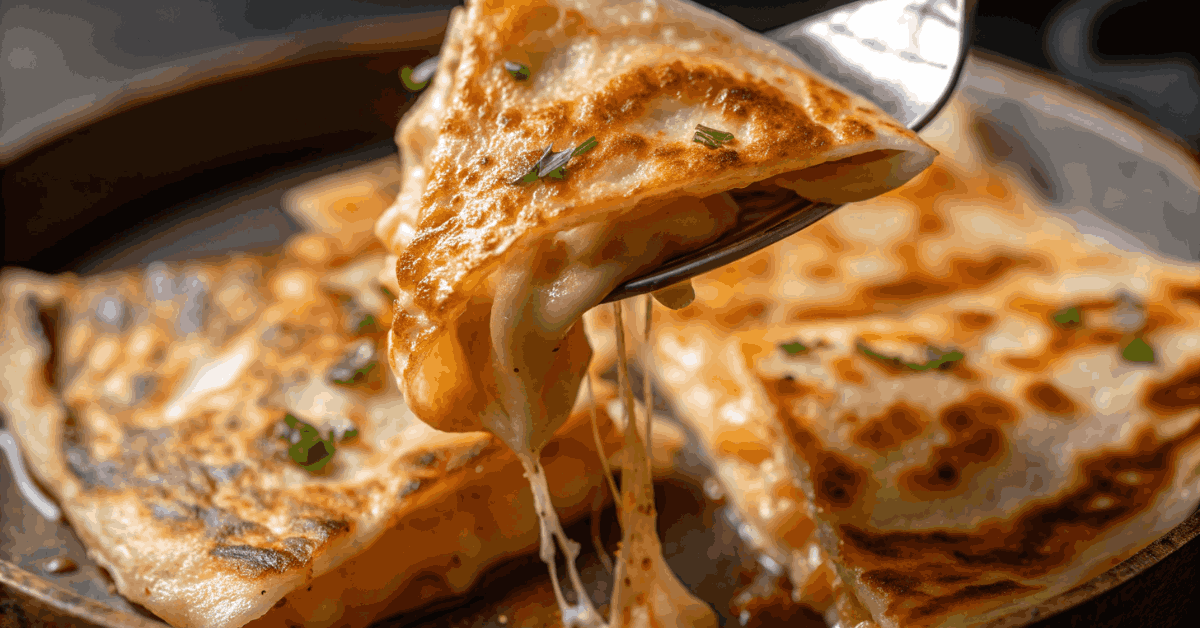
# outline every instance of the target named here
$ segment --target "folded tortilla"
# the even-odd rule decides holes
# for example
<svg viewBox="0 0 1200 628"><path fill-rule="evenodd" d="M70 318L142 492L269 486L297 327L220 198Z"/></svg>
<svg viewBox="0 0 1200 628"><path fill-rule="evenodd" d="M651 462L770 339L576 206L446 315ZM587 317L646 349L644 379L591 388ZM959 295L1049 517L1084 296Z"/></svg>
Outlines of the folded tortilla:
<svg viewBox="0 0 1200 628"><path fill-rule="evenodd" d="M504 353L516 335L547 353L566 336L574 320L624 278L657 261L715 238L733 219L727 200L718 195L759 182L798 189L807 198L845 200L870 196L903 183L927 165L934 152L869 103L817 77L785 49L691 3L663 2L472 4L455 14L434 84L400 126L399 138L408 173L399 199L376 229L397 255L402 308L393 327L391 357L410 404L423 419L444 429L481 430L487 415L505 412L489 389L526 388L538 393L535 381L565 378L574 370L561 360L528 365L517 382L494 370L488 344ZM536 163L544 148L572 149L595 136L597 147L570 160L564 177L514 185ZM502 316L528 318L513 307L536 300L538 329L504 335L497 331ZM732 133L734 139L715 150L692 140L697 124ZM575 399L565 391L545 391L557 415ZM506 70L505 62L528 67L529 79L519 80ZM571 342L574 364L587 362L580 342ZM554 270L543 277L527 277L533 266ZM449 418L469 415L481 419L457 425ZM502 295L508 312L491 308ZM610 242L625 242L624 250L603 247ZM551 425L529 438L543 440Z"/></svg>
<svg viewBox="0 0 1200 628"><path fill-rule="evenodd" d="M654 367L662 390L703 442L728 496L740 508L761 551L790 568L797 589L815 605L845 605L829 592L829 566L881 626L974 626L1032 606L1099 575L1161 536L1196 509L1200 443L1200 267L1122 251L1088 237L1039 209L1033 192L982 163L962 104L952 103L932 144L947 154L904 188L845 210L768 250L695 280L697 303L676 312L659 310Z"/></svg>

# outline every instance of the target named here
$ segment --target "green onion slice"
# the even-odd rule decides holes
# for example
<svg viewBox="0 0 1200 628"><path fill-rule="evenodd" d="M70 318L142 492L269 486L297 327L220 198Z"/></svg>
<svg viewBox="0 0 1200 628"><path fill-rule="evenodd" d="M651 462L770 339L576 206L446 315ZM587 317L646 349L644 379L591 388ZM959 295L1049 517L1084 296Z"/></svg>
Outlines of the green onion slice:
<svg viewBox="0 0 1200 628"><path fill-rule="evenodd" d="M1081 325L1081 315L1080 310L1076 307L1060 311L1052 315L1052 320L1058 325L1064 327L1071 327Z"/></svg>
<svg viewBox="0 0 1200 628"><path fill-rule="evenodd" d="M524 81L529 79L531 75L530 69L525 65L517 62L505 61L504 64L505 69L516 81Z"/></svg>
<svg viewBox="0 0 1200 628"><path fill-rule="evenodd" d="M923 371L938 368L951 364L964 358L964 354L958 351L952 351L946 352L936 351L937 355L925 363L914 363L904 362L899 358L886 356L872 350L865 345L860 343L858 347L861 352L870 357L879 361L899 366L904 366L914 371Z"/></svg>
<svg viewBox="0 0 1200 628"><path fill-rule="evenodd" d="M1122 357L1126 360L1131 362L1146 363L1153 363L1155 360L1155 353L1152 347L1141 338L1135 338L1122 350Z"/></svg>
<svg viewBox="0 0 1200 628"><path fill-rule="evenodd" d="M401 69L400 75L405 88L413 92L420 91L428 85L429 79L422 82L418 82L414 81L412 76L413 68L406 66Z"/></svg>
<svg viewBox="0 0 1200 628"><path fill-rule="evenodd" d="M732 140L734 136L730 133L721 131L702 125L697 125L693 139L693 141L704 145L711 149L718 148L727 142Z"/></svg>

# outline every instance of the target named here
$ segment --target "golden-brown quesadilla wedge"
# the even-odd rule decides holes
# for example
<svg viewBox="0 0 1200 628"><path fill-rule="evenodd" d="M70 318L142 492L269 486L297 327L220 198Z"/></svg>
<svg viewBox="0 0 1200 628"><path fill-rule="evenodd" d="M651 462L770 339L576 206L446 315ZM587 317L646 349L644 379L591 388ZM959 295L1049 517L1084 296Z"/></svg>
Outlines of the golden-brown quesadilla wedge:
<svg viewBox="0 0 1200 628"><path fill-rule="evenodd" d="M654 364L665 393L704 437L726 489L766 548L790 559L800 590L823 554L881 626L976 625L1037 603L1087 581L1156 539L1194 510L1200 457L1200 407L1196 393L1200 361L1200 267L1115 250L1037 209L1030 192L979 162L961 106L951 106L944 136L929 138L942 151L952 141L959 148L902 189L846 210L765 252L696 280L697 304L676 312L660 310Z"/></svg>
<svg viewBox="0 0 1200 628"><path fill-rule="evenodd" d="M466 591L486 565L536 545L537 525L519 462L489 434L441 434L412 418L376 355L382 352L387 301L372 284L355 290L356 277L373 277L384 260L379 253L325 276L286 257L152 266L149 270L80 279L6 270L2 281L4 409L36 476L49 487L94 558L111 573L120 592L176 626L240 626L257 617L259 624L356 625ZM588 513L601 482L588 412L578 412L551 447L559 454L548 461L556 503L573 517ZM616 441L603 409L600 435L615 449ZM306 443L308 425L319 433Z"/></svg>
<svg viewBox="0 0 1200 628"><path fill-rule="evenodd" d="M739 190L754 185L795 197L841 202L869 197L902 184L930 163L934 151L870 104L818 78L786 50L720 16L682 1L658 2L474 2L452 19L452 30L433 90L401 126L400 144L416 165L397 204L383 218L377 231L397 255L398 309L389 340L389 357L408 404L423 421L449 431L491 431L512 447L526 466L544 522L542 554L553 570L556 543L568 552L568 572L575 582L574 547L562 532L547 496L537 454L574 404L591 352L578 319L617 285L640 270L714 239L737 221ZM643 622L677 624L710 620L663 565L654 535L648 471L638 430L627 429L622 517L626 530L625 559L644 561L644 569L622 561L616 582L643 601L619 604L612 625ZM582 594L579 608L569 608L556 590L561 607L587 626L601 621Z"/></svg>
<svg viewBox="0 0 1200 628"><path fill-rule="evenodd" d="M873 187L849 194L859 198L901 184L927 164L933 152L870 105L817 78L785 50L723 18L684 3L601 3L582 8L551 3L477 4L453 20L447 50L430 91L402 123L399 137L411 170L399 201L377 230L400 256L399 273L403 310L394 326L393 363L418 414L445 429L483 429L485 416L503 411L486 389L532 388L553 369L562 376L566 355L548 364L527 365L514 379L520 356L494 374L486 340L509 346L511 338L485 334L467 347L457 337L487 328L492 301L542 301L538 328L519 335L546 353L566 335L571 322L625 276L670 254L713 238L732 218L726 199L709 197L761 181L802 188L808 198L831 198L865 176ZM548 176L518 185L548 146L570 151L593 137L596 147L571 159L561 179ZM715 149L692 140L697 123L733 133L733 140ZM468 425L450 424L451 408L468 408L481 419ZM575 399L566 385L546 399L561 410ZM442 377L443 369L469 362L487 366L455 377ZM527 276L528 267L563 267L544 278ZM829 187L819 192L795 182L806 176ZM403 227L402 214L418 215L413 234ZM858 161L851 167L810 168L847 159ZM605 250L604 243L622 241L626 251ZM527 318L518 310L494 314ZM573 298L552 297L567 288Z"/></svg>

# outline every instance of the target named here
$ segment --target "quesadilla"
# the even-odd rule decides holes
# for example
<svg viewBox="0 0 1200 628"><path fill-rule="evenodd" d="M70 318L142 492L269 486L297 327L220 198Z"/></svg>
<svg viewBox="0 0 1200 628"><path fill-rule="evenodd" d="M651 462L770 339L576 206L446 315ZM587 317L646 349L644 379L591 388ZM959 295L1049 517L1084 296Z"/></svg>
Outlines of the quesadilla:
<svg viewBox="0 0 1200 628"><path fill-rule="evenodd" d="M698 303L675 313L659 308L654 367L663 390L703 442L720 479L766 553L790 566L797 591L840 613L849 592L880 626L976 626L1031 606L1091 579L1158 538L1196 509L1200 458L1200 267L1117 250L1038 210L1032 192L983 163L966 123L971 113L953 102L928 140L946 155L906 187L835 214L804 233L695 282Z"/></svg>
<svg viewBox="0 0 1200 628"><path fill-rule="evenodd" d="M817 77L790 52L720 16L682 1L658 2L536 3L471 3L454 17L433 90L400 127L400 145L421 166L407 177L399 202L384 216L377 231L397 256L398 309L389 338L389 358L409 406L420 419L444 431L490 431L511 447L526 467L543 525L542 551L566 622L594 626L604 623L579 587L574 560L578 548L563 533L547 493L538 454L574 405L591 353L579 318L625 279L678 253L709 243L737 222L738 200L764 194L838 202L862 199L898 186L927 166L934 151L869 103ZM653 530L654 515L642 437L627 418L621 517L625 534L611 624L684 625L713 622L712 614L687 593L663 563ZM577 605L567 603L554 574L556 544L564 550ZM626 417L634 417L632 400L625 398Z"/></svg>
<svg viewBox="0 0 1200 628"><path fill-rule="evenodd" d="M487 434L445 434L412 419L381 359L392 302L378 281L385 253L362 238L388 202L392 167L386 161L308 183L288 194L285 209L327 232L296 235L279 255L220 258L86 277L44 275L10 268L0 275L0 314L5 332L0 342L1 404L36 476L54 494L93 558L112 575L119 592L176 626L233 627L244 625L364 626L376 619L409 611L463 593L490 564L537 546L537 527L530 496L514 455ZM583 516L604 502L590 411L580 407L547 449L552 493L568 519ZM620 437L607 417L612 388L600 385L596 427L606 455L616 456ZM655 442L655 469L663 472L680 440L660 429Z"/></svg>

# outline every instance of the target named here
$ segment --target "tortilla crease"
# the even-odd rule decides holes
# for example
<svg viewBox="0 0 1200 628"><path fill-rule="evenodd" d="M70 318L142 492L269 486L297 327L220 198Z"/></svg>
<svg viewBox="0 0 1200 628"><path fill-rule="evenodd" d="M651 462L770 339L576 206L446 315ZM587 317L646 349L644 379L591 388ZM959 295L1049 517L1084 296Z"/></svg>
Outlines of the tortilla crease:
<svg viewBox="0 0 1200 628"><path fill-rule="evenodd" d="M538 530L529 491L515 456L491 435L438 433L410 415L380 356L392 304L378 282L386 258L378 244L368 246L357 233L371 225L388 202L392 165L386 161L312 182L291 193L285 207L331 233L294 235L279 255L230 257L80 278L6 269L1 275L0 403L37 479L50 489L92 556L113 576L119 592L175 626L229 628L245 625L359 626L463 593L491 564L536 547ZM547 449L552 494L568 519L590 513L601 484L589 411L578 410ZM334 459L316 474L304 470L289 456L288 414L316 427L327 438L354 428L358 436L335 443ZM597 387L600 430L606 453L616 460L621 436L604 411L616 396L611 386ZM682 438L664 432L654 443L655 471L664 473Z"/></svg>
<svg viewBox="0 0 1200 628"><path fill-rule="evenodd" d="M829 583L845 582L881 626L974 626L1036 604L1104 572L1170 530L1196 509L1200 453L1200 267L1111 248L1041 210L1034 192L985 163L970 127L971 112L956 100L924 138L943 153L931 168L896 192L839 211L819 224L765 251L695 280L697 303L676 312L657 307L654 372L659 386L698 438L760 551L790 568L796 592L816 607L835 604ZM604 335L607 322L592 316L593 335Z"/></svg>
<svg viewBox="0 0 1200 628"><path fill-rule="evenodd" d="M398 200L381 219L376 233L398 257L399 308L388 352L413 412L443 430L482 430L487 420L460 422L462 415L488 416L492 380L504 374L442 377L489 348L477 327L518 268L570 265L587 278L586 297L547 318L572 320L626 276L681 251L711 241L734 220L730 203L717 195L759 183L764 189L812 198L861 198L898 186L928 164L934 152L868 102L820 80L789 51L719 15L685 2L472 2L454 13L434 83L401 124L397 139L408 167ZM595 137L595 147L570 159L562 175L516 185L549 147L568 151ZM698 124L732 133L733 139L714 149L692 140ZM586 248L594 240L619 242L640 233L622 252ZM512 63L529 69L529 78L520 81ZM568 332L554 328L545 335L558 337Z"/></svg>

